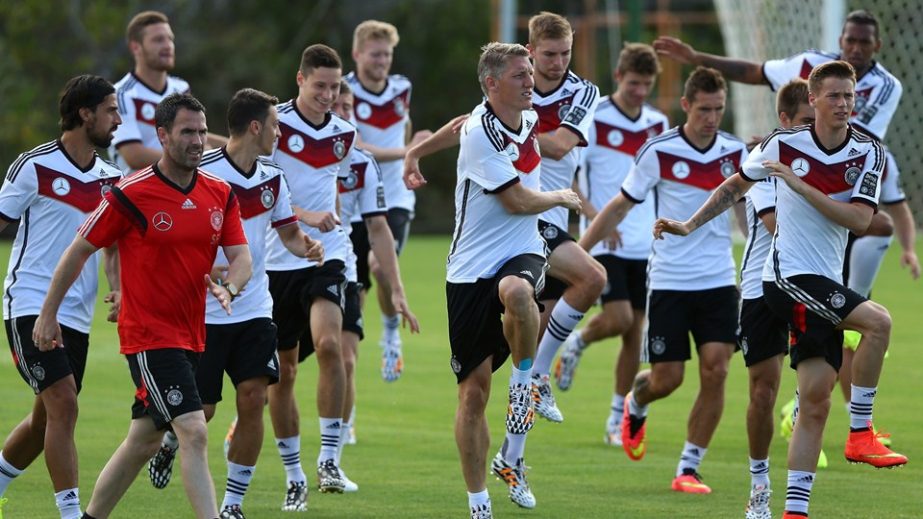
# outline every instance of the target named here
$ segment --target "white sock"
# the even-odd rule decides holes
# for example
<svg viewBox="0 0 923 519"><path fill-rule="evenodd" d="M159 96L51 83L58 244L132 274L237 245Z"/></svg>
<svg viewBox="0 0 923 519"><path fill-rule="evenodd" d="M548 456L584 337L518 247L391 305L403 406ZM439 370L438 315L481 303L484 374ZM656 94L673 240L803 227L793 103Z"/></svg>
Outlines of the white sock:
<svg viewBox="0 0 923 519"><path fill-rule="evenodd" d="M79 494L78 488L72 488L63 490L54 494L57 507L59 510L61 519L80 519L82 515L80 507Z"/></svg>
<svg viewBox="0 0 923 519"><path fill-rule="evenodd" d="M509 389L515 389L518 385L529 389L531 386L531 381L533 370L531 367L523 370L518 369L516 366L512 366L510 379L509 380Z"/></svg>
<svg viewBox="0 0 923 519"><path fill-rule="evenodd" d="M175 451L178 447L178 439L174 432L167 430L163 436L162 445L167 447Z"/></svg>
<svg viewBox="0 0 923 519"><path fill-rule="evenodd" d="M803 514L807 517L810 496L815 476L815 473L800 471L788 470L788 480L786 497L784 510L787 512L794 512Z"/></svg>
<svg viewBox="0 0 923 519"><path fill-rule="evenodd" d="M859 387L861 386L851 385L851 394L849 406L850 426L852 430L866 429L872 421L872 414L874 399L877 393L877 388Z"/></svg>
<svg viewBox="0 0 923 519"><path fill-rule="evenodd" d="M683 474L684 470L689 469L697 472L699 466L707 451L707 448L696 445L686 440L676 471L676 476L679 476Z"/></svg>
<svg viewBox="0 0 923 519"><path fill-rule="evenodd" d="M317 460L318 465L327 460L332 459L336 460L337 450L341 434L341 418L328 418L320 417L319 420L320 427L321 447Z"/></svg>
<svg viewBox="0 0 923 519"><path fill-rule="evenodd" d="M22 470L18 469L9 463L3 456L3 452L0 450L0 498L4 495L5 491L13 479L14 479L24 472Z"/></svg>
<svg viewBox="0 0 923 519"><path fill-rule="evenodd" d="M627 399L629 407L629 414L638 418L645 418L648 412L649 405L641 405L637 403L635 399L634 394L631 394L631 398Z"/></svg>
<svg viewBox="0 0 923 519"><path fill-rule="evenodd" d="M283 463L285 470L288 484L295 482L302 483L306 483L306 476L301 465L300 454L300 435L286 438L276 438L276 445Z"/></svg>
<svg viewBox="0 0 923 519"><path fill-rule="evenodd" d="M548 324L539 344L533 371L544 376L550 373L550 368L560 346L566 339L584 316L584 312L574 309L562 297L554 306Z"/></svg>
<svg viewBox="0 0 923 519"><path fill-rule="evenodd" d="M232 505L242 505L243 499L251 481L255 470L255 466L246 466L227 461L228 471L225 495L221 507L222 509Z"/></svg>
<svg viewBox="0 0 923 519"><path fill-rule="evenodd" d="M576 343L579 349L582 350L586 348L589 344L582 338L583 330L575 330L574 334Z"/></svg>
<svg viewBox="0 0 923 519"><path fill-rule="evenodd" d="M625 400L626 400L625 396L614 393L611 400L609 422L614 425L621 423L624 410Z"/></svg>
<svg viewBox="0 0 923 519"><path fill-rule="evenodd" d="M856 239L852 245L849 260L849 278L847 284L849 288L863 296L868 297L885 255L892 240L892 236L865 236Z"/></svg>
<svg viewBox="0 0 923 519"><path fill-rule="evenodd" d="M770 487L769 470L769 459L757 459L749 458L751 479L751 484L753 488L761 486L768 489Z"/></svg>
<svg viewBox="0 0 923 519"><path fill-rule="evenodd" d="M514 434L507 432L503 443L501 447L501 455L505 462L510 465L515 466L519 460L523 458L524 454L524 450L527 434Z"/></svg>
<svg viewBox="0 0 923 519"><path fill-rule="evenodd" d="M352 427L350 423L345 420L341 422L341 428L340 437L337 448L337 453L335 459L337 465L339 466L342 453L344 445L345 445L350 434L351 427Z"/></svg>
<svg viewBox="0 0 923 519"><path fill-rule="evenodd" d="M383 339L386 344L392 344L400 341L399 333L400 319L400 315L388 316L382 314L382 327Z"/></svg>
<svg viewBox="0 0 923 519"><path fill-rule="evenodd" d="M478 507L486 506L488 510L490 507L490 500L488 491L485 487L485 489L479 492L471 493L473 492L468 492L468 500L469 506L472 510Z"/></svg>

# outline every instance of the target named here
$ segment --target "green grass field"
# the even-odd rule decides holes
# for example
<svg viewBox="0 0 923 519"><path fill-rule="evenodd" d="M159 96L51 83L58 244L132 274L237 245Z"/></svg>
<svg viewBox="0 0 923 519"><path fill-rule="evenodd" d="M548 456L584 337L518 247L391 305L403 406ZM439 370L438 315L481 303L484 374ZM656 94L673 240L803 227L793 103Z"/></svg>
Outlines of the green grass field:
<svg viewBox="0 0 923 519"><path fill-rule="evenodd" d="M631 462L620 449L604 446L602 439L612 388L612 368L619 341L609 340L586 351L573 389L557 396L566 419L563 425L540 421L530 434L526 450L529 476L539 506L533 511L520 510L507 499L505 486L491 477L488 484L496 517L619 517L640 518L691 517L743 517L749 486L744 416L748 396L744 364L739 354L732 361L724 417L700 469L714 493L706 496L680 495L669 488L683 443L687 414L698 384L693 363L682 389L651 407L648 454L642 462ZM312 490L308 503L311 517L413 518L466 517L466 497L453 436L456 396L454 376L450 371L444 296L444 262L448 237L414 237L401 260L410 303L422 322L422 334L405 338L405 375L396 383L386 384L379 378L379 320L373 302L366 318L368 339L362 344L358 374L357 446L346 446L342 464L361 492L349 495L323 495ZM818 473L811 505L812 518L922 518L923 408L919 370L923 363L923 328L918 320L923 303L922 287L899 268L895 245L889 253L875 289L875 298L890 309L895 323L890 357L886 362L875 412L876 424L893 433L895 448L910 457L911 463L901 470L885 471L847 464L842 456L848 418L837 392L824 441L831 465ZM91 335L91 353L84 384L77 433L82 501L88 504L96 476L127 431L133 388L124 359L118 353L115 326L104 322L100 311ZM144 470L121 502L112 517L176 518L192 516L178 475L166 490L154 490ZM267 434L257 472L243 508L251 518L290 517L279 510L286 482L267 418ZM6 519L58 517L48 476L41 458L7 489ZM0 355L0 435L6 435L31 407L33 396L16 371L9 355ZM298 394L302 423L302 461L310 477L319 445L314 394L316 363L308 361L299 374ZM220 503L226 474L221 443L234 412L228 386L210 432L210 461ZM492 437L491 457L503 438L508 366L497 373L489 414ZM780 517L784 505L786 443L779 438L772 446L773 511ZM781 401L793 395L793 372L785 369ZM0 255L6 262L10 244L2 244Z"/></svg>

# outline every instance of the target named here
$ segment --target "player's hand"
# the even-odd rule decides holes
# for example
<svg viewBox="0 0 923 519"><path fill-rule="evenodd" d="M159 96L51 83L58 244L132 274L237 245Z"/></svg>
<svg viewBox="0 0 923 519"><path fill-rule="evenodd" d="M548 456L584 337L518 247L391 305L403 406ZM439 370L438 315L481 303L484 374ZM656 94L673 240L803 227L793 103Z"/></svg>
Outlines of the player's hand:
<svg viewBox="0 0 923 519"><path fill-rule="evenodd" d="M48 316L44 312L40 312L33 327L32 338L33 342L40 351L47 352L59 347L64 347L62 331L58 322L56 316Z"/></svg>
<svg viewBox="0 0 923 519"><path fill-rule="evenodd" d="M782 179L786 184L796 192L800 194L801 192L799 188L803 181L794 173L790 167L780 162L767 160L762 163L762 166L770 170L769 175L775 177Z"/></svg>
<svg viewBox="0 0 923 519"><path fill-rule="evenodd" d="M107 321L114 323L118 321L118 317L121 305L121 294L120 290L113 290L106 295L103 300L104 303L109 303L110 307L107 314Z"/></svg>
<svg viewBox="0 0 923 519"><path fill-rule="evenodd" d="M658 55L672 59L683 64L693 64L695 58L696 52L691 46L676 38L668 36L661 36L654 40L652 45Z"/></svg>
<svg viewBox="0 0 923 519"><path fill-rule="evenodd" d="M205 284L209 291L216 299L229 316L231 314L231 296L229 291L224 287L215 283L212 279L210 275L206 274L204 276Z"/></svg>
<svg viewBox="0 0 923 519"><path fill-rule="evenodd" d="M765 137L763 136L753 135L748 142L746 142L747 151L749 152L753 150L757 145L761 144Z"/></svg>
<svg viewBox="0 0 923 519"><path fill-rule="evenodd" d="M602 241L611 252L622 246L622 242L621 235L617 229L613 229L609 236Z"/></svg>
<svg viewBox="0 0 923 519"><path fill-rule="evenodd" d="M320 240L314 240L304 233L303 237L305 245L305 258L318 263L318 266L323 265L324 254L325 252L323 245Z"/></svg>
<svg viewBox="0 0 923 519"><path fill-rule="evenodd" d="M688 235L690 231L686 223L659 217L654 223L653 232L654 238L659 240L663 239L663 233L672 234L682 236Z"/></svg>
<svg viewBox="0 0 923 519"><path fill-rule="evenodd" d="M427 182L423 176L419 168L419 159L409 153L405 158L404 163L403 179L405 185L408 189L413 190L424 186Z"/></svg>
<svg viewBox="0 0 923 519"><path fill-rule="evenodd" d="M223 283L227 280L227 276L229 269L229 265L214 265L211 271L210 276L212 280L216 283Z"/></svg>
<svg viewBox="0 0 923 519"><path fill-rule="evenodd" d="M902 253L900 263L902 268L909 268L912 279L917 280L920 276L920 265L916 253L912 250L907 250Z"/></svg>
<svg viewBox="0 0 923 519"><path fill-rule="evenodd" d="M419 323L416 317L410 310L404 293L400 291L392 291L391 301L394 307L402 317L402 327L406 328L409 325L411 333L419 333L420 331Z"/></svg>
<svg viewBox="0 0 923 519"><path fill-rule="evenodd" d="M574 211L578 213L580 212L582 205L581 199L577 193L570 189L563 189L556 192L561 198L558 205Z"/></svg>
<svg viewBox="0 0 923 519"><path fill-rule="evenodd" d="M415 146L420 143L432 136L433 132L429 130L420 130L414 133L408 146L411 147Z"/></svg>
<svg viewBox="0 0 923 519"><path fill-rule="evenodd" d="M457 135L461 131L470 114L464 114L454 118L450 121L452 133Z"/></svg>
<svg viewBox="0 0 923 519"><path fill-rule="evenodd" d="M329 232L335 229L340 223L339 217L335 213L327 211L309 211L301 210L298 216L302 222L323 232Z"/></svg>

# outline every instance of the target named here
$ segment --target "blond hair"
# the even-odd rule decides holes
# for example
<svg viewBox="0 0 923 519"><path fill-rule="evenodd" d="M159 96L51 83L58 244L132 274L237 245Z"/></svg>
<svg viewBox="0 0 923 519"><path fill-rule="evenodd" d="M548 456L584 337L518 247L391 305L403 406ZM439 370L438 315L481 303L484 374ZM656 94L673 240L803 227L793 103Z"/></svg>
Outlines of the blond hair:
<svg viewBox="0 0 923 519"><path fill-rule="evenodd" d="M824 80L831 77L839 79L850 79L855 86L856 82L856 76L854 67L846 61L830 61L814 68L811 72L808 78L809 91L816 96L820 93L820 86Z"/></svg>
<svg viewBox="0 0 923 519"><path fill-rule="evenodd" d="M505 70L509 60L512 57L523 57L528 58L529 54L528 50L520 44L492 42L482 47L482 53L479 59L477 71L478 71L478 78L483 94L487 95L486 77L499 78Z"/></svg>
<svg viewBox="0 0 923 519"><path fill-rule="evenodd" d="M376 20L367 20L362 22L355 28L353 38L353 51L360 51L365 42L369 40L381 40L385 41L392 47L397 46L400 38L396 27L389 23Z"/></svg>
<svg viewBox="0 0 923 519"><path fill-rule="evenodd" d="M776 99L776 111L779 115L785 113L790 120L794 120L801 105L805 104L809 104L808 91L808 83L804 79L796 78L782 86L779 90Z"/></svg>
<svg viewBox="0 0 923 519"><path fill-rule="evenodd" d="M529 36L529 43L534 47L542 39L558 40L565 39L572 39L574 31L567 19L560 15L545 11L543 11L538 14L531 17L528 22Z"/></svg>

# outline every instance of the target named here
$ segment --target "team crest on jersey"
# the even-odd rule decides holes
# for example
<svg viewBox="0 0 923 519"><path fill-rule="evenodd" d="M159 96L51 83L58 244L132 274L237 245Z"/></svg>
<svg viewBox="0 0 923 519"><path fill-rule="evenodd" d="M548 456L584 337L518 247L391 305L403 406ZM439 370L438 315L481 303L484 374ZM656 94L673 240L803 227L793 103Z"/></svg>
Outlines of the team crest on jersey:
<svg viewBox="0 0 923 519"><path fill-rule="evenodd" d="M399 97L394 99L393 104L393 108L396 114L402 117L406 114L406 107L403 100Z"/></svg>
<svg viewBox="0 0 923 519"><path fill-rule="evenodd" d="M264 208L268 209L274 206L275 200L275 196L271 189L267 187L264 187L261 192L260 197L260 201Z"/></svg>
<svg viewBox="0 0 923 519"><path fill-rule="evenodd" d="M853 166L848 168L845 172L844 177L845 182L851 186L854 186L858 179L861 171L857 166Z"/></svg>
<svg viewBox="0 0 923 519"><path fill-rule="evenodd" d="M721 174L724 178L728 178L735 173L736 169L733 163L730 159L728 159L721 162L720 169Z"/></svg>
<svg viewBox="0 0 923 519"><path fill-rule="evenodd" d="M846 301L846 296L838 292L834 292L829 299L831 307L835 309L840 309L845 305Z"/></svg>
<svg viewBox="0 0 923 519"><path fill-rule="evenodd" d="M807 175L810 171L811 167L810 163L805 159L800 157L796 157L791 163L790 167L795 174L799 177L803 177Z"/></svg>
<svg viewBox="0 0 923 519"><path fill-rule="evenodd" d="M175 407L180 405L183 401L183 396L182 392L177 389L171 389L167 394L167 400L169 404Z"/></svg>
<svg viewBox="0 0 923 519"><path fill-rule="evenodd" d="M152 216L152 223L155 229L159 231L165 232L171 229L173 224L173 220L171 216L167 212L161 211Z"/></svg>
<svg viewBox="0 0 923 519"><path fill-rule="evenodd" d="M357 172L351 169L348 174L346 178L342 179L341 182L343 186L346 190L354 190L358 183L358 176Z"/></svg>
<svg viewBox="0 0 923 519"><path fill-rule="evenodd" d="M57 177L52 183L52 189L54 193L60 196L65 196L70 192L71 188L69 181L63 177Z"/></svg>
<svg viewBox="0 0 923 519"><path fill-rule="evenodd" d="M671 170L675 178L682 180L686 178L690 175L691 169L688 163L684 161L678 161L672 165Z"/></svg>
<svg viewBox="0 0 923 519"><path fill-rule="evenodd" d="M558 228L552 225L548 225L542 232L543 237L547 240L551 240L555 239L558 235Z"/></svg>
<svg viewBox="0 0 923 519"><path fill-rule="evenodd" d="M156 108L155 104L147 102L143 104L141 108L141 113L142 117L146 120L154 120Z"/></svg>
<svg viewBox="0 0 923 519"><path fill-rule="evenodd" d="M666 344L664 338L658 336L651 339L651 351L656 355L662 355L666 350Z"/></svg>
<svg viewBox="0 0 923 519"><path fill-rule="evenodd" d="M287 141L287 146L289 150L295 153L299 153L304 149L305 145L304 140L302 136L297 134L292 134Z"/></svg>
<svg viewBox="0 0 923 519"><path fill-rule="evenodd" d="M368 119L372 114L372 108L367 102L361 102L356 105L355 110L356 114L359 119Z"/></svg>
<svg viewBox="0 0 923 519"><path fill-rule="evenodd" d="M558 109L557 113L558 119L563 121L565 116L566 116L572 105L568 104L563 104L558 107Z"/></svg>
<svg viewBox="0 0 923 519"><path fill-rule="evenodd" d="M617 129L613 129L608 133L607 138L608 143L613 147L617 147L621 146L624 141L624 136L621 131Z"/></svg>
<svg viewBox="0 0 923 519"><path fill-rule="evenodd" d="M338 139L333 145L333 149L334 155L338 158L336 159L341 159L345 156L346 152L346 146L344 142Z"/></svg>
<svg viewBox="0 0 923 519"><path fill-rule="evenodd" d="M111 191L112 187L112 185L107 183L105 183L101 185L100 190L100 195L103 197Z"/></svg>
<svg viewBox="0 0 923 519"><path fill-rule="evenodd" d="M223 212L217 209L213 209L210 215L210 221L211 225L215 231L219 231L222 229L223 221Z"/></svg>

